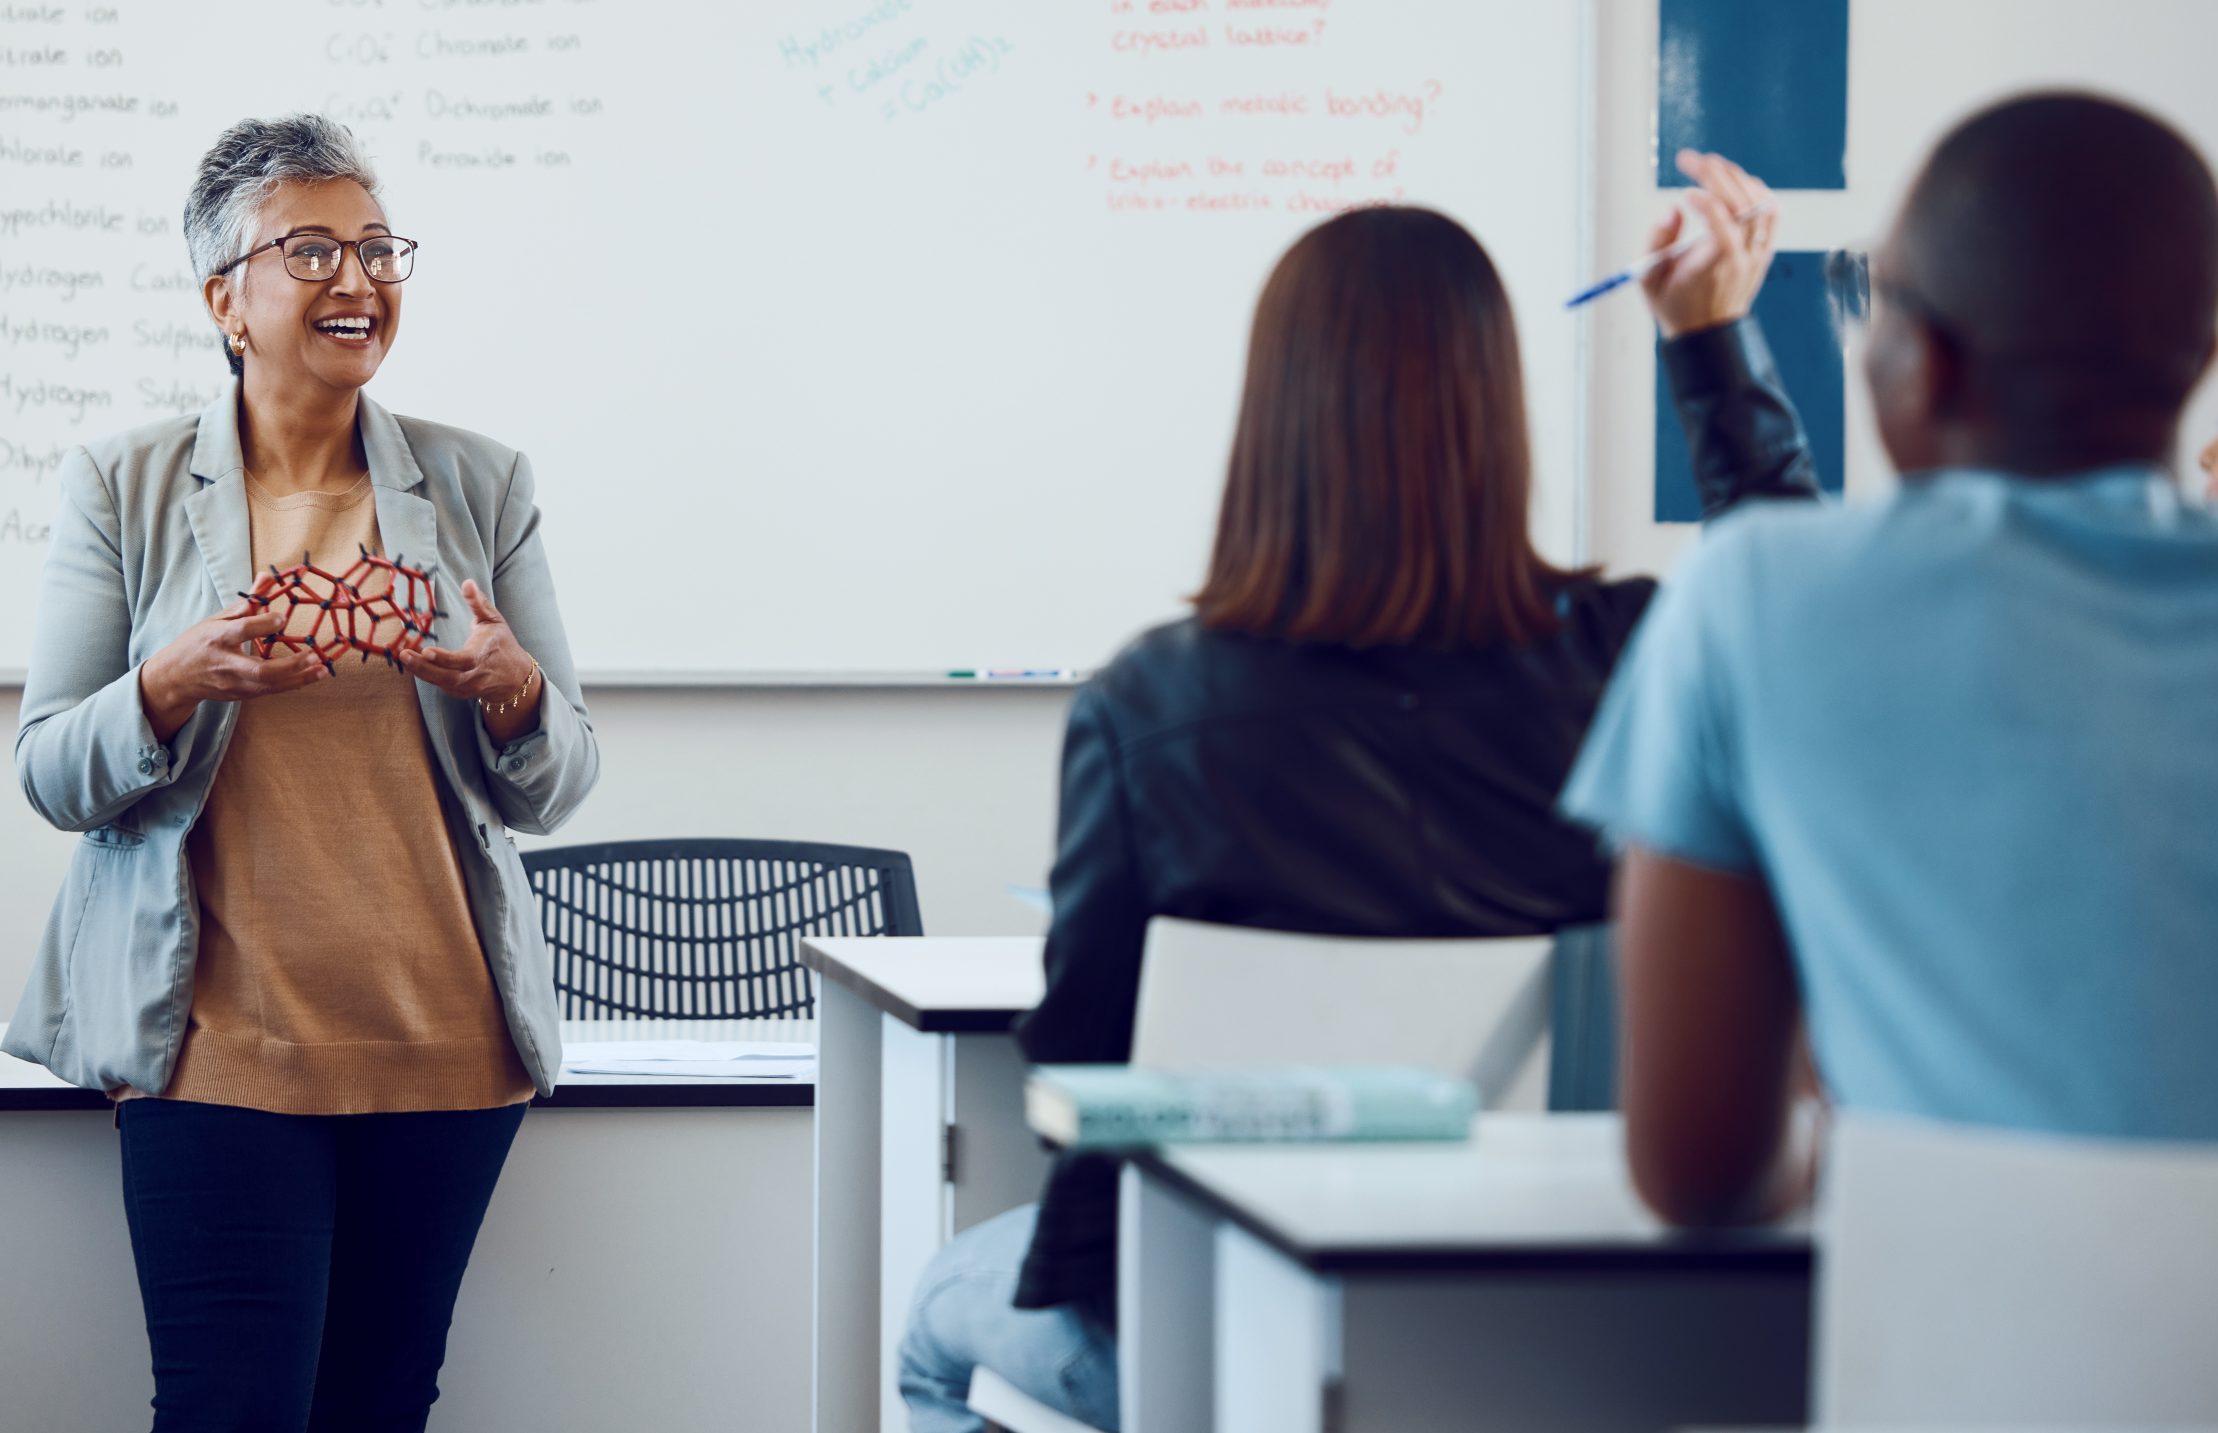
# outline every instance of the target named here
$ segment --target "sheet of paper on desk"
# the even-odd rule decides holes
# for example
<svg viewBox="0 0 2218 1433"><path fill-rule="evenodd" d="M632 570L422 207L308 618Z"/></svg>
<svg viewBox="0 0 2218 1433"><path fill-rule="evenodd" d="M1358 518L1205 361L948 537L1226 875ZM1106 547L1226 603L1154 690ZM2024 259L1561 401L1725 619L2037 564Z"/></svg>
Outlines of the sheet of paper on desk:
<svg viewBox="0 0 2218 1433"><path fill-rule="evenodd" d="M700 1078L794 1079L813 1078L817 1056L813 1045L803 1042L746 1042L673 1039L668 1040L577 1042L565 1046L563 1068L569 1073Z"/></svg>

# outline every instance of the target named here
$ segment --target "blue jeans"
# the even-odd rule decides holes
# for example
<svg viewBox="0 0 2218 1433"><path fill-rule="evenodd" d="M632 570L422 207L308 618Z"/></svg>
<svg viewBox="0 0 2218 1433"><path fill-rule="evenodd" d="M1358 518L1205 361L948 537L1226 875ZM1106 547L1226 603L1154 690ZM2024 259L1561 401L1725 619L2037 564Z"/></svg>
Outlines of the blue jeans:
<svg viewBox="0 0 2218 1433"><path fill-rule="evenodd" d="M909 1407L911 1433L978 1433L985 1425L967 1406L966 1395L974 1368L985 1365L1036 1401L1111 1433L1119 1427L1116 1349L1113 1334L1068 1306L1045 1310L1017 1309L1012 1304L1020 1268L1031 1240L1038 1206L1028 1205L1002 1214L960 1234L934 1257L920 1280L900 1350L900 1390Z"/></svg>
<svg viewBox="0 0 2218 1433"><path fill-rule="evenodd" d="M302 1117L166 1099L137 1099L119 1106L124 1199L154 1362L154 1433L419 1433L435 1400L451 1313L476 1235L525 1107L475 1111Z"/></svg>

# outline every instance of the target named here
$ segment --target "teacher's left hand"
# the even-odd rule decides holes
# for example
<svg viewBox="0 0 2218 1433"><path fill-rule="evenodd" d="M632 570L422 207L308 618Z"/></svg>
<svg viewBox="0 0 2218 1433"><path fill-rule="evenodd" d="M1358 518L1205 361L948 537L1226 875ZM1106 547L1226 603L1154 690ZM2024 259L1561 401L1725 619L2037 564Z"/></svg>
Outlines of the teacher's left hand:
<svg viewBox="0 0 2218 1433"><path fill-rule="evenodd" d="M475 623L464 646L459 649L427 647L415 652L404 652L398 657L403 670L453 696L467 699L497 701L513 696L531 677L534 665L505 620L473 580L465 580L461 592Z"/></svg>

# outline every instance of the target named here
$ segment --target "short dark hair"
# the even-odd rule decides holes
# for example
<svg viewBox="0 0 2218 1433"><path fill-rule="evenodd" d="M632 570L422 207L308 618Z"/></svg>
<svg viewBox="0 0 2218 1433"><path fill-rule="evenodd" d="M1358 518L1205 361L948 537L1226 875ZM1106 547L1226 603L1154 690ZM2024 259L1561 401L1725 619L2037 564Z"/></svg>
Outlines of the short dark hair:
<svg viewBox="0 0 2218 1433"><path fill-rule="evenodd" d="M1449 647L1531 641L1556 629L1555 594L1570 576L1542 560L1529 538L1530 450L1516 329L1508 296L1485 250L1464 227L1436 212L1410 207L1373 207L1344 213L1306 233L1282 258L1265 287L1254 318L1244 390L1207 580L1193 599L1200 621L1210 628L1317 643Z"/></svg>
<svg viewBox="0 0 2218 1433"><path fill-rule="evenodd" d="M1941 140L1910 187L1897 233L1900 262L1935 324L1963 350L1982 390L2008 420L2059 431L2106 426L2135 411L2151 422L2174 421L2209 360L2218 312L2218 189L2195 147L2161 119L2113 99L2085 92L2042 91L2007 99L1967 117Z"/></svg>

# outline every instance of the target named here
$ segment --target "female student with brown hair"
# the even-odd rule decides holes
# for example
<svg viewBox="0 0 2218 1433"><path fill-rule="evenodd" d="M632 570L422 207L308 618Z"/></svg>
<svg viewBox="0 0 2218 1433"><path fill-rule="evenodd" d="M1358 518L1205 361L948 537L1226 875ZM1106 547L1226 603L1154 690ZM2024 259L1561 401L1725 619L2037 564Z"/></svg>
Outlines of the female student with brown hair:
<svg viewBox="0 0 2218 1433"><path fill-rule="evenodd" d="M1555 568L1534 551L1528 533L1529 453L1518 347L1508 297L1484 249L1454 221L1423 209L1379 208L1346 213L1303 236L1278 265L1261 298L1212 562L1191 618L1143 634L1077 695L1067 729L1045 997L1018 1030L1033 1062L1124 1062L1129 1056L1145 926L1156 915L1292 930L1374 936L1511 936L1602 918L1609 871L1591 836L1558 820L1553 808L1601 692L1655 584ZM1061 1161L1041 1202L970 1229L943 1250L921 1279L901 1357L901 1383L918 1433L980 1429L963 1399L981 1362L1033 1397L1105 1429L1117 1423L1114 1341L1115 1165L1095 1156ZM1716 156L1683 158L1712 237L1645 281L1710 512L1754 496L1815 493L1803 433L1746 311L1771 257L1771 223L1762 186ZM1676 214L1653 237L1658 248L1677 238Z"/></svg>

